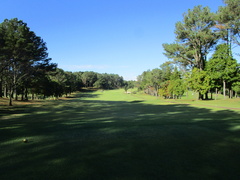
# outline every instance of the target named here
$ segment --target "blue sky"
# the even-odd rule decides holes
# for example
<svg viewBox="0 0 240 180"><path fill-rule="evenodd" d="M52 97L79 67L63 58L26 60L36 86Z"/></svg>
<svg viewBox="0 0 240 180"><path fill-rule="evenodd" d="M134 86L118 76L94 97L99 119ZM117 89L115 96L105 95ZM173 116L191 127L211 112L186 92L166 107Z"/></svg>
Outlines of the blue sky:
<svg viewBox="0 0 240 180"><path fill-rule="evenodd" d="M144 71L150 69L156 68L163 63L168 60L163 54L162 43L172 43L175 38L174 30L176 21L182 21L182 17L183 13L197 5L209 6L214 13L223 4L222 0L139 0L40 0L2 0L0 3L0 19L1 23L5 19L17 18L26 22L32 31L42 38L47 44L49 55L53 62L58 64L58 67L68 71L93 71L101 73L113 73L121 75L127 80L134 79Z"/></svg>

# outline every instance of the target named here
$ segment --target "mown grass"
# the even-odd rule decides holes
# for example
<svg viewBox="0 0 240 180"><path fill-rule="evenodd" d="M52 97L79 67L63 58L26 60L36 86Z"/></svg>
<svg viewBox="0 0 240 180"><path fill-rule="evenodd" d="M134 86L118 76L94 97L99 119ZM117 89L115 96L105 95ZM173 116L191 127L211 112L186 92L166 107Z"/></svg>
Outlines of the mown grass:
<svg viewBox="0 0 240 180"><path fill-rule="evenodd" d="M173 103L140 94L133 95L125 94L123 90L115 90L113 91L99 91L78 93L69 98L36 104L17 106L1 112L0 129L0 179L103 179L204 179L240 179L240 111L221 108L217 110L213 108L181 103ZM22 143L23 138L28 138L29 143Z"/></svg>
<svg viewBox="0 0 240 180"><path fill-rule="evenodd" d="M228 97L224 98L224 96L220 94L217 95L218 97L216 101L214 97L215 95L214 93L213 98L214 99L204 100L197 100L198 94L191 91L189 91L186 95L186 93L180 98L182 99L166 99L159 97L150 96L146 94L144 94L140 92L136 94L132 95L133 96L141 98L139 99L144 99L154 104L159 104L159 102L163 103L164 102L168 103L187 104L198 107L210 107L217 110L224 109L240 110L240 98L235 98L229 99ZM209 92L208 96L211 97L211 95Z"/></svg>

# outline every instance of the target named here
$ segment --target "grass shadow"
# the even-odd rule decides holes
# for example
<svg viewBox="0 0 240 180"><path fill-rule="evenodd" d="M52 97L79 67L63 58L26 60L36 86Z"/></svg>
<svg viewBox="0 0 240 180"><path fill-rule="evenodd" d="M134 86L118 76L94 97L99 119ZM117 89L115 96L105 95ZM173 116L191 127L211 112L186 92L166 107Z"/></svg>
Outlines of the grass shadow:
<svg viewBox="0 0 240 180"><path fill-rule="evenodd" d="M135 100L133 101L128 102L130 103L140 103L145 101L143 100Z"/></svg>
<svg viewBox="0 0 240 180"><path fill-rule="evenodd" d="M138 101L127 102L123 101L109 101L91 100L94 94L86 92L80 94L75 98L70 98L65 101L54 101L39 107L32 107L23 112L21 116L4 116L5 119L0 120L0 170L5 173L0 173L0 179L238 179L240 175L240 151L240 124L239 113L230 110L212 111L206 108L198 108L183 104L157 105L149 104ZM22 138L28 138L30 143L23 143Z"/></svg>

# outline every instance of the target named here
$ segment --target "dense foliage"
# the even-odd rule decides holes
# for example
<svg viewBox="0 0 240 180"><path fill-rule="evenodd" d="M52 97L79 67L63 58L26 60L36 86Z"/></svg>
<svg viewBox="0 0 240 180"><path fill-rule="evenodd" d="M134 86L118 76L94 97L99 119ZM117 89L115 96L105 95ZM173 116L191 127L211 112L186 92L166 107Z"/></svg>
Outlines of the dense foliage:
<svg viewBox="0 0 240 180"><path fill-rule="evenodd" d="M184 14L183 22L176 22L176 28L175 32L176 36L176 42L172 44L162 44L166 52L165 55L170 58L174 59L175 61L185 65L189 65L192 67L196 67L202 70L205 68L206 57L210 49L216 44L218 35L214 33L213 28L216 23L214 20L214 14L209 11L211 10L207 7L197 6L192 10L188 9L188 13Z"/></svg>
<svg viewBox="0 0 240 180"><path fill-rule="evenodd" d="M157 68L152 70L145 71L140 75L139 75L137 79L138 81L138 89L140 90L144 90L145 93L156 96L161 96L165 98L179 98L182 96L186 89L184 80L182 72L180 71L170 63L166 62L159 67L161 68Z"/></svg>
<svg viewBox="0 0 240 180"><path fill-rule="evenodd" d="M108 74L106 73L102 74L91 71L81 72L73 72L65 71L61 69L57 68L55 72L48 76L50 80L52 83L52 92L48 95L54 95L54 97L59 97L65 94L66 95L79 90L84 87L88 88L109 89L114 89L123 87L125 82L124 83L123 77L120 76L116 74Z"/></svg>
<svg viewBox="0 0 240 180"><path fill-rule="evenodd" d="M28 100L30 94L32 95L32 99L39 97L45 98L51 96L58 98L63 95L78 90L82 87L93 87L107 89L119 88L125 85L123 78L115 74L101 74L93 72L67 72L61 69L57 68L57 64L49 62L52 60L48 56L46 43L29 28L26 23L16 18L12 19L6 19L0 25L0 97L5 97L9 98L9 105L12 105L12 98L18 99L19 94L21 96L21 100Z"/></svg>
<svg viewBox="0 0 240 180"><path fill-rule="evenodd" d="M125 91L137 85L139 90L142 90L149 94L166 98L180 98L186 90L192 90L199 93L199 99L204 99L208 99L207 92L222 92L225 96L227 91L230 98L240 94L240 66L233 57L232 49L234 45L239 46L240 4L240 0L225 0L225 6L219 8L216 13L211 12L209 7L196 6L183 15L183 21L176 23L175 30L176 38L175 42L163 44L164 54L173 61L164 63L158 68L151 70L145 71L137 77L137 82L131 81L126 81L120 76L116 74L98 73L90 71L84 72L68 72L58 68L56 63L51 63L51 59L48 56L46 43L29 28L26 23L16 18L10 20L6 19L0 25L0 97L8 97L10 106L12 103L12 98L18 99L20 95L22 100L28 100L30 93L33 100L36 96L44 98L52 96L57 98L63 95L66 95L83 87L87 88L92 87L100 89L112 89L124 87ZM210 52L213 54L211 58L207 58Z"/></svg>
<svg viewBox="0 0 240 180"><path fill-rule="evenodd" d="M1 77L0 82L0 96L4 96L9 97L9 105L12 105L12 99L14 92L17 96L21 92L22 96L26 95L29 87L36 88L36 84L38 84L39 79L42 79L48 72L52 71L56 68L56 64L50 63L48 56L46 44L43 40L32 31L30 29L27 24L22 21L15 18L10 20L7 19L2 23L0 25L0 73Z"/></svg>
<svg viewBox="0 0 240 180"><path fill-rule="evenodd" d="M184 14L182 22L177 22L175 31L176 37L175 42L171 44L165 43L163 46L166 56L174 61L169 63L175 64L175 72L180 71L178 78L174 77L173 69L170 64L164 68L156 69L144 72L138 79L139 83L139 88L145 90L145 92L154 95L161 95L166 98L173 98L181 96L185 90L190 89L199 93L199 99L204 99L204 93L205 95L205 99L208 99L207 92L216 92L221 91L225 97L227 89L230 98L239 95L240 87L240 79L239 70L240 66L233 57L232 48L232 44L240 45L239 40L240 30L239 32L240 18L240 0L225 0L226 7L219 7L218 12L212 13L208 7L197 6L192 9L189 9L187 13ZM211 58L207 60L207 55L215 50Z"/></svg>
<svg viewBox="0 0 240 180"><path fill-rule="evenodd" d="M237 62L232 56L231 51L228 44L221 44L219 45L218 45L215 52L210 59L207 64L207 71L213 81L213 87L217 88L222 86L224 96L225 96L226 88L226 84L229 89L231 92L233 83L239 81L240 77L238 71L238 67L239 69ZM232 96L232 93L230 93L230 96Z"/></svg>

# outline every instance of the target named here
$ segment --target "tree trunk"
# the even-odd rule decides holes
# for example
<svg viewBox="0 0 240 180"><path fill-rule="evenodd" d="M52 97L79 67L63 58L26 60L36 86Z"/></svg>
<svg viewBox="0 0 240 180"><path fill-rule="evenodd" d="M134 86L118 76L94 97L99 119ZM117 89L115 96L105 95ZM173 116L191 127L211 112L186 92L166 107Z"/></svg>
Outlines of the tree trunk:
<svg viewBox="0 0 240 180"><path fill-rule="evenodd" d="M199 98L197 99L202 100L203 100L203 93L202 95L199 91Z"/></svg>
<svg viewBox="0 0 240 180"><path fill-rule="evenodd" d="M217 88L214 90L216 90L215 95L215 100L217 100L218 92Z"/></svg>
<svg viewBox="0 0 240 180"><path fill-rule="evenodd" d="M9 106L10 106L14 105L12 104L13 92L12 88L10 88L10 93L9 97L10 95L9 100Z"/></svg>
<svg viewBox="0 0 240 180"><path fill-rule="evenodd" d="M208 100L209 99L208 96L208 92L206 92L205 95L205 99Z"/></svg>
<svg viewBox="0 0 240 180"><path fill-rule="evenodd" d="M5 83L4 92L4 97L6 97L7 99L8 95L8 90L6 85Z"/></svg>
<svg viewBox="0 0 240 180"><path fill-rule="evenodd" d="M1 99L3 96L2 89L3 91L2 82L1 80L0 85L0 95Z"/></svg>
<svg viewBox="0 0 240 180"><path fill-rule="evenodd" d="M18 98L17 89L15 87L14 89L15 99L17 102Z"/></svg>
<svg viewBox="0 0 240 180"><path fill-rule="evenodd" d="M25 99L23 100L28 101L28 91L26 87L25 90Z"/></svg>
<svg viewBox="0 0 240 180"><path fill-rule="evenodd" d="M24 92L22 92L21 95L21 101L24 101Z"/></svg>
<svg viewBox="0 0 240 180"><path fill-rule="evenodd" d="M10 96L9 102L9 106L12 106L12 96Z"/></svg>
<svg viewBox="0 0 240 180"><path fill-rule="evenodd" d="M229 89L229 98L232 98L233 96L233 90Z"/></svg>
<svg viewBox="0 0 240 180"><path fill-rule="evenodd" d="M158 98L158 90L159 92L158 88L159 89L157 85L156 90L156 95Z"/></svg>
<svg viewBox="0 0 240 180"><path fill-rule="evenodd" d="M226 83L224 79L223 81L223 92L224 100L226 97Z"/></svg>

